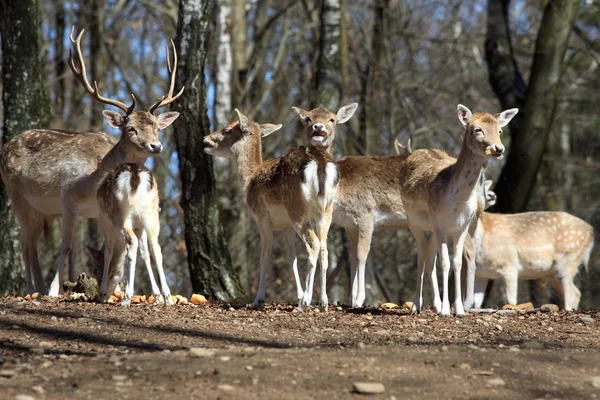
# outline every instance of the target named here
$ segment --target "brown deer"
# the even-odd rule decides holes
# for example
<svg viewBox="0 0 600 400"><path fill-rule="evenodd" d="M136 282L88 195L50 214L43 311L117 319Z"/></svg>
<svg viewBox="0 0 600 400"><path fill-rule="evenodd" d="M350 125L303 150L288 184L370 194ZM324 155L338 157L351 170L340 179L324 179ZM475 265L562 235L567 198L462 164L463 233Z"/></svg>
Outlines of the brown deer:
<svg viewBox="0 0 600 400"><path fill-rule="evenodd" d="M143 165L148 157L155 157L161 152L162 146L158 138L158 132L171 124L180 115L174 111L154 116L156 110L173 102L183 93L183 89L173 97L177 60L175 53L172 69L167 55L168 67L170 74L170 88L168 94L146 111L133 111L137 102L132 94L132 104L128 107L122 102L104 97L100 94L96 82L93 87L88 80L80 43L84 29L75 40L73 36L74 27L70 36L79 64L78 68L73 57L69 55L69 66L79 81L95 100L121 109L125 114L105 110L103 113L109 125L121 131L121 138L117 141L110 134L41 129L36 129L25 131L4 145L0 159L0 171L11 200L12 207L21 226L22 249L26 272L27 292L34 291L31 280L33 274L36 291L45 292L37 254L37 241L45 225L54 218L62 215L62 239L60 256L56 272L49 291L50 296L59 296L59 276L72 245L74 227L77 217L98 218L99 214L96 192L98 187L109 171L122 164L129 163Z"/></svg>
<svg viewBox="0 0 600 400"><path fill-rule="evenodd" d="M477 113L473 115L467 107L458 104L458 117L466 129L461 150L457 160L449 165L443 161L447 154L436 150L417 150L410 155L400 169L402 197L408 220L408 224L418 244L419 257L418 276L422 277L424 269L434 269L426 266L435 261L435 250L440 257L443 273L443 297L440 315L450 316L450 308L448 292L448 281L451 265L453 266L455 281L455 313L459 315L464 314L461 287L461 271L464 243L471 223L478 209L480 201L480 184L483 163L486 157L498 159L503 157L504 147L500 140L501 128L507 125L517 113L519 109L510 109L494 116L487 113ZM426 239L426 231L432 234ZM415 308L419 311L421 304Z"/></svg>
<svg viewBox="0 0 600 400"><path fill-rule="evenodd" d="M126 278L127 284L121 305L129 306L134 293L134 284L137 250L139 246L148 271L157 303L164 303L168 306L172 304L171 294L167 284L162 264L162 254L158 239L160 226L159 217L159 198L157 184L153 173L143 166L136 164L122 164L109 173L98 188L97 197L100 213L99 225L105 240L103 276L98 298L102 302L106 302L117 287L123 275L123 261L125 257L128 265ZM156 262L161 289L159 292L154 279L151 266L150 254ZM114 258L119 261L111 263ZM148 238L150 243L148 253Z"/></svg>
<svg viewBox="0 0 600 400"><path fill-rule="evenodd" d="M404 229L408 227L401 196L401 177L398 172L409 154L389 156L346 156L336 161L340 176L339 188L333 212L333 222L345 228L348 236L348 246L351 268L351 285L352 291L349 302L352 307L362 307L365 299L365 267L370 248L373 231L377 228ZM312 146L325 148L331 153L331 146L335 137L335 127L340 123L344 123L352 117L358 105L355 103L344 106L336 114L321 106L310 111L294 107L306 129L307 138Z"/></svg>
<svg viewBox="0 0 600 400"><path fill-rule="evenodd" d="M236 163L239 177L243 185L244 201L249 208L257 223L261 238L261 247L259 288L254 304L257 308L264 301L266 273L270 260L273 234L274 230L283 230L289 257L294 260L293 269L298 287L299 309L303 310L311 305L315 269L319 259L321 266L321 290L320 297L321 307L326 310L328 303L326 288L326 280L328 257L326 240L331 221L334 201L338 184L338 172L333 159L325 150L313 147L300 147L292 149L279 158L263 160L261 138L281 128L281 125L265 124L260 125L250 120L236 109L238 118L220 130L212 133L204 138L205 153L215 156L233 159ZM294 232L298 234L306 246L309 256L309 270L306 277L304 293L301 287L293 245L294 239Z"/></svg>
<svg viewBox="0 0 600 400"><path fill-rule="evenodd" d="M564 302L563 306L568 311L578 308L581 293L574 283L574 278L578 271L579 266L583 264L586 270L594 243L593 227L582 220L565 212L528 212L516 214L499 214L483 212L478 219L473 239L472 261L476 266L476 270L471 267L468 272L475 271L474 286L467 284L465 307L468 311L473 303L475 308L480 308L483 303L485 291L489 279L503 279L507 303L513 305L517 304L517 292L518 280L549 279L553 287L562 295ZM496 199L495 193L490 189L492 182L488 180L486 184L486 207L493 205Z"/></svg>

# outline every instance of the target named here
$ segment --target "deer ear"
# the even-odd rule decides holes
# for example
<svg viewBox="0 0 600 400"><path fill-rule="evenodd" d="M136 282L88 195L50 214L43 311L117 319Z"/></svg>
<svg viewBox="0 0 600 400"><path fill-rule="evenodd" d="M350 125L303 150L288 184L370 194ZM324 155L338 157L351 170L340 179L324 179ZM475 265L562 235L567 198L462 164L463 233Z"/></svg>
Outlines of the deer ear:
<svg viewBox="0 0 600 400"><path fill-rule="evenodd" d="M265 137L278 130L282 128L282 124L260 124L261 137Z"/></svg>
<svg viewBox="0 0 600 400"><path fill-rule="evenodd" d="M296 111L299 116L302 123L302 124L307 125L308 116L309 112L301 108L297 107L292 107L293 110Z"/></svg>
<svg viewBox="0 0 600 400"><path fill-rule="evenodd" d="M493 184L493 181L491 180L485 180L484 185L485 190L488 191L490 190Z"/></svg>
<svg viewBox="0 0 600 400"><path fill-rule="evenodd" d="M340 108L337 113L336 116L338 125L347 122L354 114L358 106L358 103L351 103Z"/></svg>
<svg viewBox="0 0 600 400"><path fill-rule="evenodd" d="M166 112L168 113L163 113L158 116L157 119L158 124L160 130L164 129L169 126L178 118L180 114L177 112Z"/></svg>
<svg viewBox="0 0 600 400"><path fill-rule="evenodd" d="M249 122L251 121L236 108L235 111L236 112L238 116L239 124L240 128L244 134L246 134L250 133L250 129Z"/></svg>
<svg viewBox="0 0 600 400"><path fill-rule="evenodd" d="M501 128L507 125L513 118L518 113L519 109L518 108L514 108L512 109L506 110L499 114L495 116Z"/></svg>
<svg viewBox="0 0 600 400"><path fill-rule="evenodd" d="M103 110L103 116L104 114L106 120L111 127L116 128L120 128L125 125L126 121L124 117L119 113L114 111L107 110Z"/></svg>
<svg viewBox="0 0 600 400"><path fill-rule="evenodd" d="M471 121L472 115L471 111L468 108L461 104L458 104L457 110L458 112L458 117L463 126L467 127Z"/></svg>

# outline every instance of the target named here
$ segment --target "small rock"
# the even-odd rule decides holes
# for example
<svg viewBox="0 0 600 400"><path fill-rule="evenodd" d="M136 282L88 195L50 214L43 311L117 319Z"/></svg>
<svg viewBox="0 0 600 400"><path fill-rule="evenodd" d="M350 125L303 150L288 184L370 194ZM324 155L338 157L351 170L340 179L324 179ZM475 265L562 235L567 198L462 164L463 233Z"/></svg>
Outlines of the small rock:
<svg viewBox="0 0 600 400"><path fill-rule="evenodd" d="M128 377L125 375L112 375L112 380L116 382L122 382L126 380L127 380Z"/></svg>
<svg viewBox="0 0 600 400"><path fill-rule="evenodd" d="M592 386L597 389L600 389L600 376L596 376L591 378L588 380L588 383Z"/></svg>
<svg viewBox="0 0 600 400"><path fill-rule="evenodd" d="M31 348L28 350L32 353L37 354L44 354L44 349L42 348Z"/></svg>
<svg viewBox="0 0 600 400"><path fill-rule="evenodd" d="M399 306L397 304L393 303L383 303L378 307L384 310L390 310L399 308Z"/></svg>
<svg viewBox="0 0 600 400"><path fill-rule="evenodd" d="M222 356L221 355L220 360L225 362L230 360L232 358L229 356Z"/></svg>
<svg viewBox="0 0 600 400"><path fill-rule="evenodd" d="M234 387L230 385L226 384L222 384L217 386L218 389L226 391L233 391L234 389Z"/></svg>
<svg viewBox="0 0 600 400"><path fill-rule="evenodd" d="M440 347L440 351L443 352L448 352L449 348L447 347L449 346L443 345Z"/></svg>
<svg viewBox="0 0 600 400"><path fill-rule="evenodd" d="M471 365L467 363L462 363L458 365L459 368L463 370L469 370L471 369Z"/></svg>
<svg viewBox="0 0 600 400"><path fill-rule="evenodd" d="M195 348L190 348L189 351L190 356L194 357L195 358L214 357L216 353L214 350L206 348L199 348L193 347Z"/></svg>
<svg viewBox="0 0 600 400"><path fill-rule="evenodd" d="M585 324L588 325L594 324L595 320L593 318L585 316L584 316L580 318L580 321Z"/></svg>
<svg viewBox="0 0 600 400"><path fill-rule="evenodd" d="M487 385L492 386L503 386L505 385L505 381L503 379L499 378L493 378L486 381Z"/></svg>
<svg viewBox="0 0 600 400"><path fill-rule="evenodd" d="M246 370L251 371L253 370L253 367L251 365L247 365L245 368Z"/></svg>
<svg viewBox="0 0 600 400"><path fill-rule="evenodd" d="M370 382L353 382L353 390L358 393L365 394L379 394L384 392L385 388L382 383Z"/></svg>
<svg viewBox="0 0 600 400"><path fill-rule="evenodd" d="M545 312L558 312L559 310L559 306L555 304L545 304L540 307L540 311Z"/></svg>
<svg viewBox="0 0 600 400"><path fill-rule="evenodd" d="M3 369L5 370L0 370L0 377L9 378L10 378L16 375L16 370L15 370Z"/></svg>
<svg viewBox="0 0 600 400"><path fill-rule="evenodd" d="M504 330L503 329L501 325L496 325L495 328L500 331Z"/></svg>
<svg viewBox="0 0 600 400"><path fill-rule="evenodd" d="M53 343L48 341L42 341L38 343L39 346L43 348L48 348L53 347Z"/></svg>
<svg viewBox="0 0 600 400"><path fill-rule="evenodd" d="M15 396L14 400L35 400L35 397L30 395L24 394L19 394Z"/></svg>
<svg viewBox="0 0 600 400"><path fill-rule="evenodd" d="M45 392L44 388L42 386L36 385L37 386L33 386L32 389L34 392L40 395L44 394Z"/></svg>
<svg viewBox="0 0 600 400"><path fill-rule="evenodd" d="M518 352L521 350L517 347L511 347L510 346L509 351L514 352Z"/></svg>

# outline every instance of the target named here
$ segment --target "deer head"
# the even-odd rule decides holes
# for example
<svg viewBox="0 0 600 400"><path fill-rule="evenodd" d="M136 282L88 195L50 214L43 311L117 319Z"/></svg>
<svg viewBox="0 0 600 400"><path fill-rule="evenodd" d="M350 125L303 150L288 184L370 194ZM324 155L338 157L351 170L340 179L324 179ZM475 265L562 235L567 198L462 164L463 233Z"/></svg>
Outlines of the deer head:
<svg viewBox="0 0 600 400"><path fill-rule="evenodd" d="M259 124L251 120L240 112L238 109L234 109L239 118L231 122L223 128L204 137L203 142L205 152L210 155L226 158L233 158L234 155L243 153L249 145L260 145L261 138L267 136L281 128L282 124Z"/></svg>
<svg viewBox="0 0 600 400"><path fill-rule="evenodd" d="M124 115L114 111L104 110L103 114L109 125L121 131L121 141L125 143L126 147L141 158L158 155L163 149L158 137L159 130L164 129L173 123L180 114L176 112L168 112L155 116L154 112L159 108L167 105L175 101L183 94L184 88L181 89L177 95L173 96L177 63L177 55L174 43L171 40L174 56L173 67L171 67L168 46L167 50L167 65L170 76L170 87L167 95L163 97L147 111L134 111L136 100L135 96L131 93L132 103L128 106L119 101L103 97L99 92L96 80L93 86L88 81L86 68L81 48L81 39L85 31L81 31L77 38L74 38L74 26L70 35L70 39L77 57L79 68L75 65L75 61L70 51L68 63L72 71L77 79L94 99L102 103L114 106L122 110Z"/></svg>
<svg viewBox="0 0 600 400"><path fill-rule="evenodd" d="M317 147L329 148L333 142L335 135L335 128L337 124L341 124L347 122L353 116L358 106L357 102L341 107L335 114L329 110L323 107L319 107L309 111L304 110L298 107L292 107L298 114L302 123L307 127L306 132L310 145Z"/></svg>
<svg viewBox="0 0 600 400"><path fill-rule="evenodd" d="M466 129L465 136L465 141L469 149L476 154L486 157L492 157L498 159L502 159L505 148L502 144L500 138L501 128L507 125L518 112L517 108L506 110L501 113L494 116L487 113L477 113L473 115L469 109L463 105L458 104L458 118Z"/></svg>

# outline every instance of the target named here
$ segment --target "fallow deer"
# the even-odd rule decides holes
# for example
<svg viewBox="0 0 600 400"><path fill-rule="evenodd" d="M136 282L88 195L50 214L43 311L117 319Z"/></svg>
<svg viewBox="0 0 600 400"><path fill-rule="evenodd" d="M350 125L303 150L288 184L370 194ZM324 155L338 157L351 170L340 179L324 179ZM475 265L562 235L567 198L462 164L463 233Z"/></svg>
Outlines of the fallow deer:
<svg viewBox="0 0 600 400"><path fill-rule="evenodd" d="M422 281L425 266L435 262L435 251L439 254L443 271L443 297L440 315L450 316L450 306L448 292L448 281L451 265L453 266L455 281L455 315L464 314L461 287L461 270L463 254L463 245L468 233L468 229L477 211L480 195L479 185L483 163L486 157L498 159L503 157L504 147L500 140L501 128L507 125L517 113L519 109L510 109L494 116L487 113L477 113L473 115L467 107L458 104L458 117L466 129L461 150L457 160L450 165L442 161L449 155L435 150L417 150L410 155L400 169L402 197L408 220L408 224L418 244L419 257L417 291ZM419 312L421 304L417 304L415 310ZM426 232L431 232L430 238L426 238Z"/></svg>
<svg viewBox="0 0 600 400"><path fill-rule="evenodd" d="M207 135L204 139L205 152L211 155L233 159L236 163L239 177L243 184L244 201L248 206L258 225L261 238L261 247L259 289L253 305L258 308L265 298L266 271L270 261L273 231L283 230L289 257L294 260L293 267L294 276L298 285L299 309L303 310L311 304L314 276L318 259L321 265L321 287L320 300L322 308L327 309L326 277L328 262L327 245L326 240L331 221L334 201L338 184L338 172L332 156L322 149L311 147L300 147L292 149L279 158L263 160L261 138L281 128L281 125L264 124L260 125L250 120L236 109L238 118L220 130ZM302 293L293 245L295 232L300 236L308 250L310 267L305 280L305 291Z"/></svg>
<svg viewBox="0 0 600 400"><path fill-rule="evenodd" d="M74 227L77 217L98 218L99 212L96 196L97 188L109 171L122 164L129 163L143 165L148 157L156 157L163 149L158 137L159 130L166 128L178 117L178 113L170 112L154 116L156 110L173 102L183 93L183 89L173 97L177 61L175 53L172 69L167 52L167 62L170 75L170 88L168 94L146 111L134 111L136 100L132 94L132 104L128 107L122 102L104 97L100 94L96 83L92 86L88 80L80 43L84 30L74 39L72 28L70 38L78 60L79 68L70 54L68 64L78 80L95 100L121 109L126 114L105 110L103 113L109 125L121 131L121 136L119 141L109 134L103 133L77 132L46 129L36 129L25 131L4 145L0 159L0 171L11 200L12 207L21 226L22 249L26 272L27 292L34 291L31 280L32 273L35 283L35 290L45 292L37 254L37 241L47 221L62 215L62 239L60 256L56 272L49 291L50 296L59 296L59 276L72 245Z"/></svg>
<svg viewBox="0 0 600 400"><path fill-rule="evenodd" d="M346 156L336 161L340 176L339 188L333 212L333 222L345 228L348 236L348 248L350 257L352 294L349 302L352 307L362 307L365 299L365 267L371 244L372 235L375 228L404 229L408 227L401 196L401 177L398 172L409 155L396 155L392 156ZM321 106L308 112L298 107L293 107L306 127L307 139L312 146L321 147L332 153L331 146L335 137L335 128L337 124L346 122L352 117L358 105L354 103L342 107L336 114Z"/></svg>
<svg viewBox="0 0 600 400"><path fill-rule="evenodd" d="M561 295L564 301L563 307L568 311L579 308L580 292L574 283L574 278L582 264L586 270L594 243L593 227L582 220L565 212L528 212L516 214L499 214L483 212L478 219L473 239L472 261L477 269L469 268L475 271L474 286L467 285L465 309L469 309L473 303L475 308L480 308L483 303L485 291L489 279L503 279L507 303L513 305L517 304L517 292L518 280L548 279L552 285ZM486 206L494 205L496 197L495 193L489 190L492 182L488 180L486 184Z"/></svg>
<svg viewBox="0 0 600 400"><path fill-rule="evenodd" d="M123 260L125 256L128 265L126 278L127 284L121 305L129 306L134 293L134 284L137 250L139 246L148 271L157 303L164 303L168 306L172 304L171 295L166 280L162 263L162 254L158 239L160 227L159 216L159 200L157 184L153 173L143 166L136 164L122 164L109 173L98 188L97 197L100 213L99 225L105 239L103 276L98 298L102 302L106 302L117 286L123 276ZM152 273L150 254L156 262L161 289L159 292ZM113 257L118 261L112 264ZM148 253L148 238L150 244Z"/></svg>

